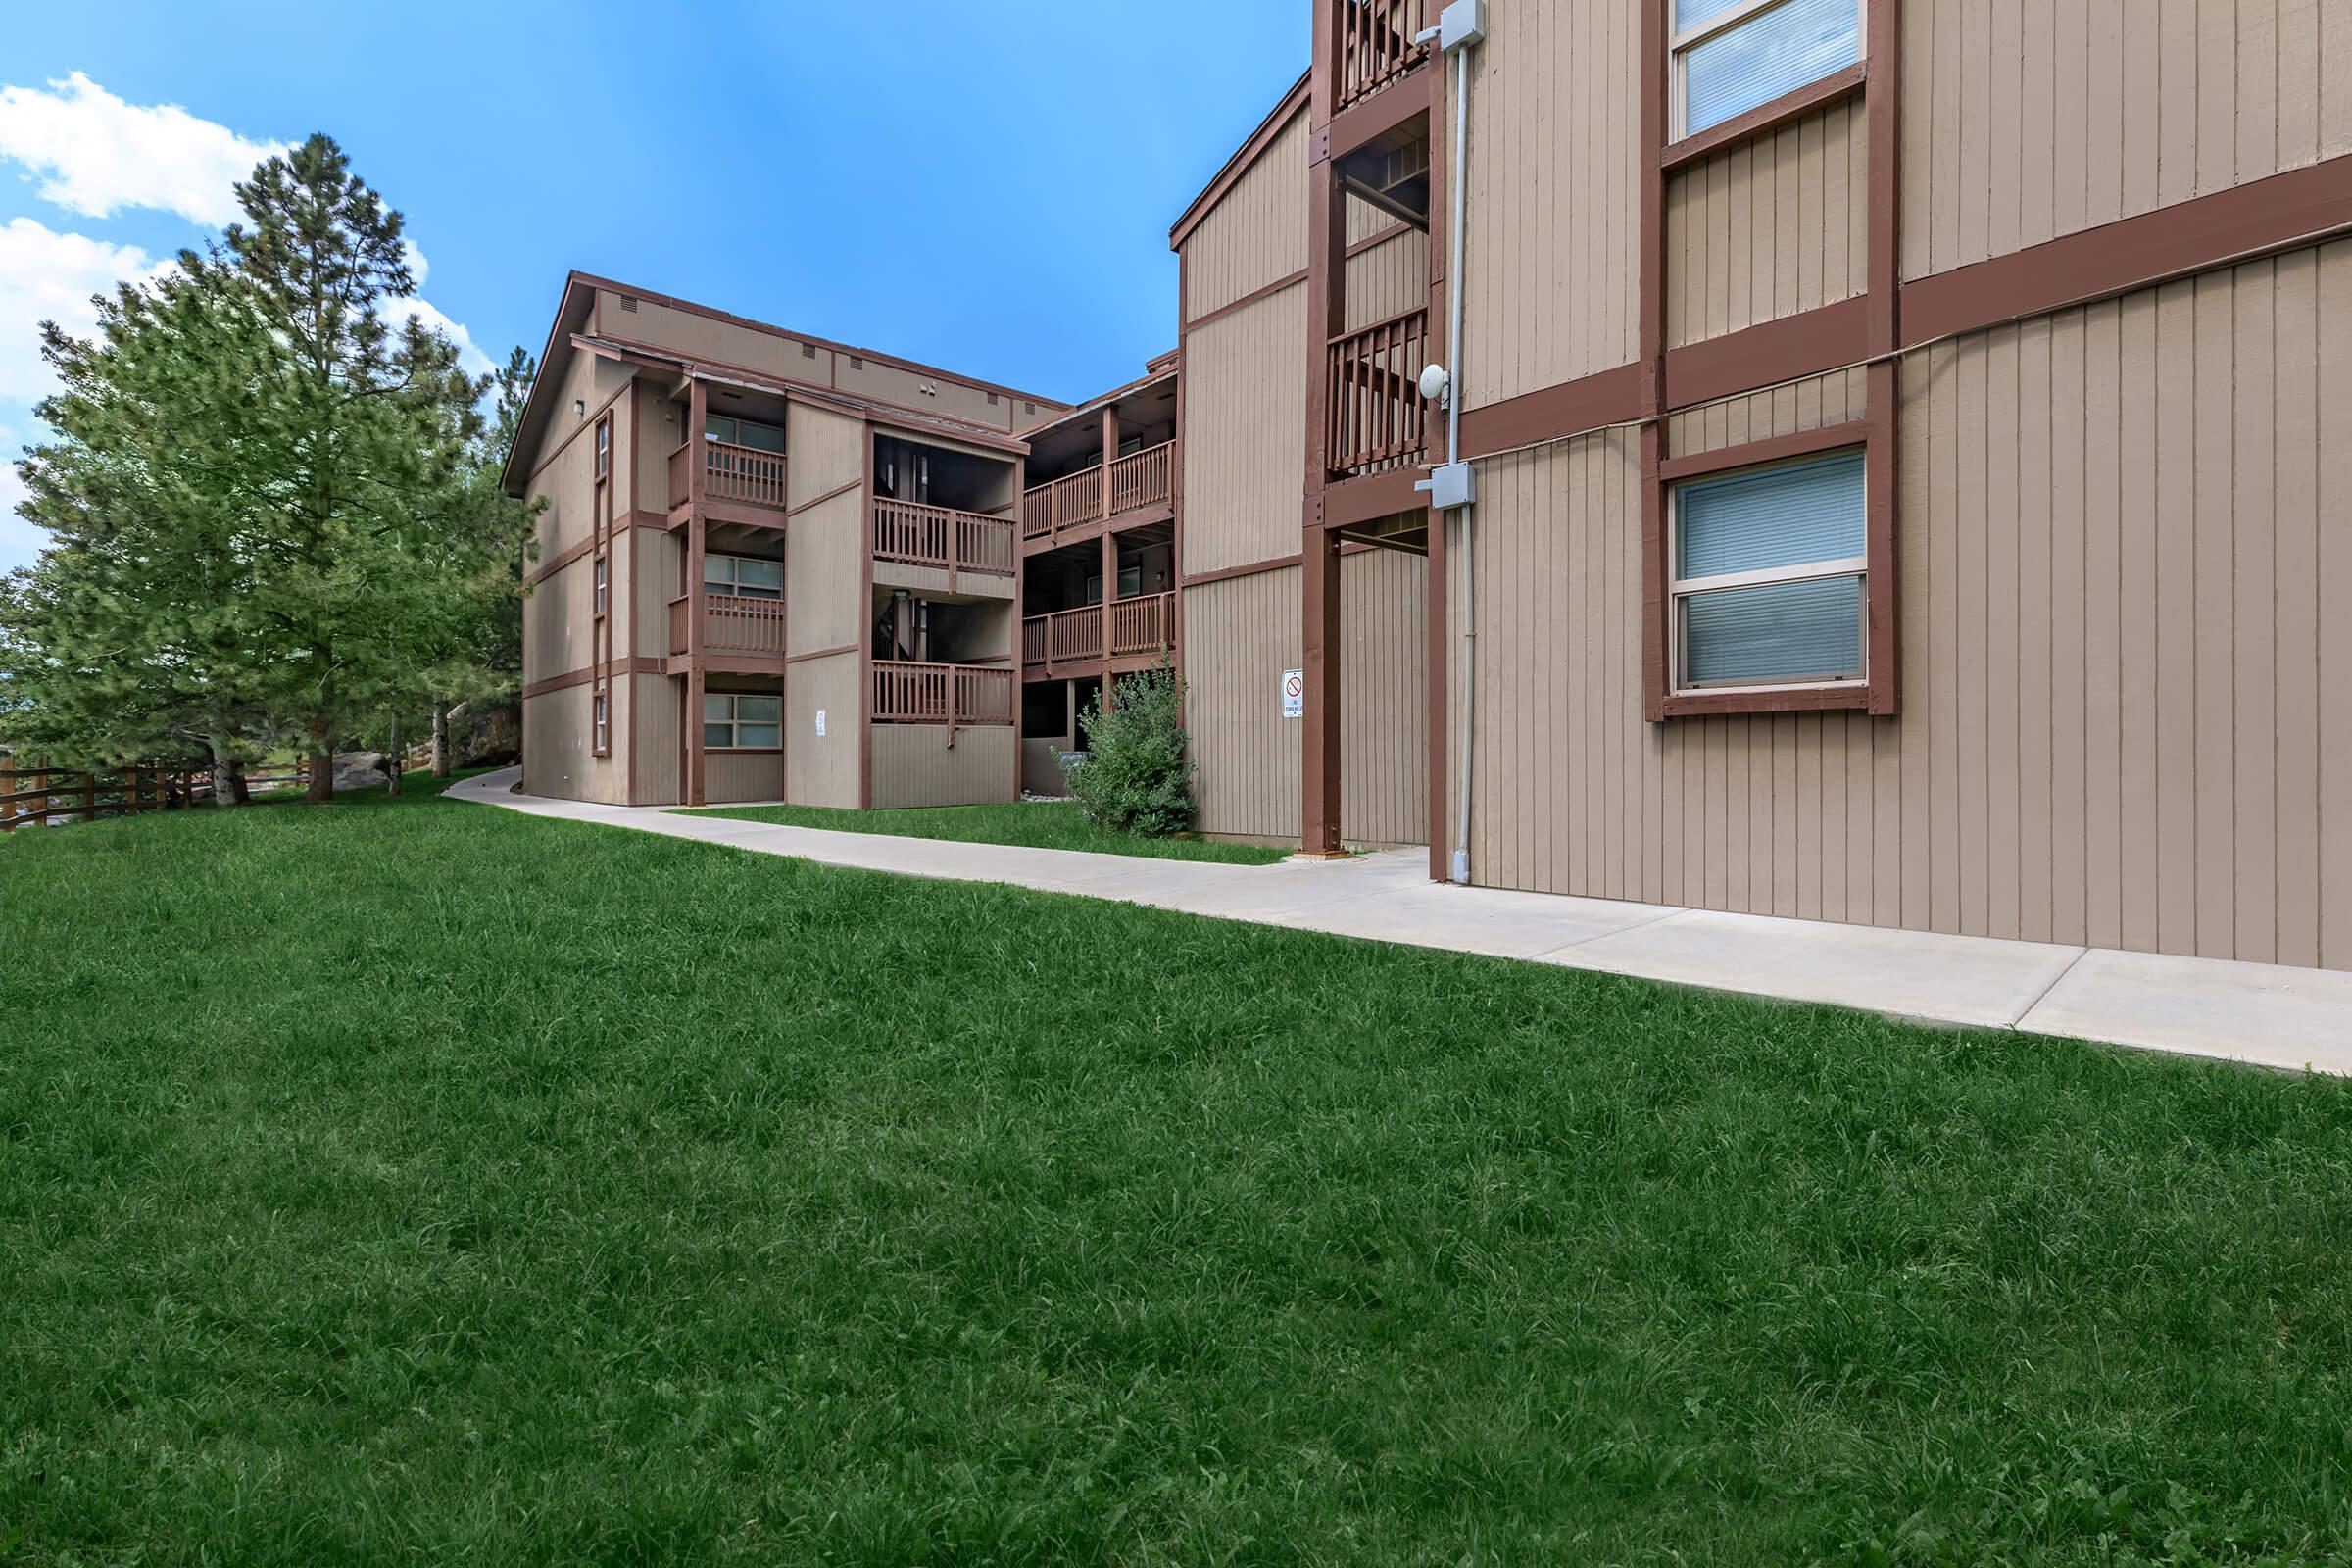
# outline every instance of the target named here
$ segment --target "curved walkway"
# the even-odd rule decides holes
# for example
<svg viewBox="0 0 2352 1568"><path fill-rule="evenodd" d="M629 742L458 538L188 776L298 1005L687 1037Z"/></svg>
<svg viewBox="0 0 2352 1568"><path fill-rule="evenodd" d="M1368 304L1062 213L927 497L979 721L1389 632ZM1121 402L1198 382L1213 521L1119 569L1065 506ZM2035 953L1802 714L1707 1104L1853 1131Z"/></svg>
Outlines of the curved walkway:
<svg viewBox="0 0 2352 1568"><path fill-rule="evenodd" d="M1390 852L1338 862L1292 860L1269 866L1242 866L820 830L532 797L514 793L520 770L510 769L455 785L448 796L538 816L602 824L848 867L952 880L998 883L1297 929L1532 961L1803 1002L1824 1003L1944 1024L2000 1028L2295 1069L2352 1073L2352 974L1945 935L1429 883L1426 851Z"/></svg>

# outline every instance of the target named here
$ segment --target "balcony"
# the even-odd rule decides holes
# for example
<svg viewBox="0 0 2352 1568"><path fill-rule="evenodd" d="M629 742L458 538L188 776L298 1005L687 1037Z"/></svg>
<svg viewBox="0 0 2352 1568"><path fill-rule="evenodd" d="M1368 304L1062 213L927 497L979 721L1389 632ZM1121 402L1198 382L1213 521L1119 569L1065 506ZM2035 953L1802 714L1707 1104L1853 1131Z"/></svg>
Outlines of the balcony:
<svg viewBox="0 0 2352 1568"><path fill-rule="evenodd" d="M731 664L749 661L771 661L780 663L785 655L785 609L779 600L712 594L702 595L704 619L703 644L706 656L719 656ZM689 616L694 601L690 595L669 601L669 651L676 656L691 652Z"/></svg>
<svg viewBox="0 0 2352 1568"><path fill-rule="evenodd" d="M779 510L787 508L786 458L781 454L707 439L699 444L704 454L705 500ZM670 505L673 511L688 504L696 442L690 441L672 451L668 461Z"/></svg>
<svg viewBox="0 0 2352 1568"><path fill-rule="evenodd" d="M1336 71L1336 109L1345 109L1373 95L1427 61L1429 48L1413 40L1433 24L1439 0L1341 0L1339 6Z"/></svg>
<svg viewBox="0 0 2352 1568"><path fill-rule="evenodd" d="M946 570L952 578L964 572L1012 577L1016 563L1015 527L1011 519L939 507L876 498L873 516L873 556L878 560Z"/></svg>
<svg viewBox="0 0 2352 1568"><path fill-rule="evenodd" d="M1073 662L1095 662L1104 659L1102 607L1093 606L1029 617L1023 620L1023 664L1040 668ZM1109 660L1153 657L1174 645L1176 595L1171 592L1118 600L1109 607Z"/></svg>
<svg viewBox="0 0 2352 1568"><path fill-rule="evenodd" d="M1015 672L1009 667L878 661L872 665L873 687L872 722L879 725L1010 726L1014 721Z"/></svg>
<svg viewBox="0 0 2352 1568"><path fill-rule="evenodd" d="M1426 406L1416 383L1428 354L1428 310L1422 307L1330 340L1328 356L1329 394L1326 449L1330 470L1338 476L1359 476L1390 470L1420 460L1426 453Z"/></svg>
<svg viewBox="0 0 2352 1568"><path fill-rule="evenodd" d="M1173 502L1174 441L1169 441L1113 461L1106 470L1101 466L1031 489L1024 496L1022 531L1024 541L1053 538L1133 512Z"/></svg>

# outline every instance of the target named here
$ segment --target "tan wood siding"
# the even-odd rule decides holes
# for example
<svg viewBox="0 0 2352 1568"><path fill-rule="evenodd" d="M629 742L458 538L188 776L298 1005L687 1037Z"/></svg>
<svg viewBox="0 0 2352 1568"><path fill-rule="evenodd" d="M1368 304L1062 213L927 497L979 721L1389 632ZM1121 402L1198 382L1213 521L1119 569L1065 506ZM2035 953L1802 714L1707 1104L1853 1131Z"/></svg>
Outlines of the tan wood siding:
<svg viewBox="0 0 2352 1568"><path fill-rule="evenodd" d="M1639 11L1630 0L1558 0L1543 5L1491 6L1489 44L1477 51L1473 68L1465 258L1464 407L1477 408L1629 363L1636 358L1640 241L1636 84L1639 79Z"/></svg>
<svg viewBox="0 0 2352 1568"><path fill-rule="evenodd" d="M1867 115L1858 96L1824 108L1766 136L1730 148L1679 172L1668 184L1666 200L1667 307L1669 342L1676 347L1844 300L1867 290Z"/></svg>
<svg viewBox="0 0 2352 1568"><path fill-rule="evenodd" d="M1184 248L1187 297L1182 308L1187 322L1222 308L1306 267L1307 116L1303 111L1294 117L1188 236Z"/></svg>
<svg viewBox="0 0 2352 1568"><path fill-rule="evenodd" d="M877 808L901 808L1003 803L1014 800L1015 731L1009 726L979 726L956 729L951 746L949 727L942 725L872 725L871 729L873 805Z"/></svg>
<svg viewBox="0 0 2352 1568"><path fill-rule="evenodd" d="M706 800L711 805L748 802L773 802L783 795L783 759L776 755L740 754L712 751L706 756Z"/></svg>
<svg viewBox="0 0 2352 1568"><path fill-rule="evenodd" d="M1302 282L1187 333L1187 434L1184 448L1182 570L1190 575L1296 554L1299 548L1304 462L1305 387L1301 361L1307 290Z"/></svg>
<svg viewBox="0 0 2352 1568"><path fill-rule="evenodd" d="M784 682L785 704L786 799L796 805L856 808L859 804L859 760L862 741L859 698L860 661L856 653L800 662L788 666ZM825 715L825 735L816 735L817 713Z"/></svg>
<svg viewBox="0 0 2352 1568"><path fill-rule="evenodd" d="M1667 421L1667 454L1676 457L1704 455L1755 440L1800 432L1862 419L1867 412L1867 370L1857 368L1812 377L1783 387L1727 399L1676 413Z"/></svg>
<svg viewBox="0 0 2352 1568"><path fill-rule="evenodd" d="M617 745L610 759L593 756L590 690L583 684L524 699L522 715L525 791L532 794L609 804L626 804L626 757ZM616 688L613 704L615 723L624 721L627 695Z"/></svg>
<svg viewBox="0 0 2352 1568"><path fill-rule="evenodd" d="M808 508L790 516L787 534L786 633L788 650L797 655L847 646L858 642L865 623L860 572L870 541L862 486L866 461L863 422L795 403L789 410L787 443L790 454L788 480L791 505ZM816 507L808 503L855 485Z"/></svg>
<svg viewBox="0 0 2352 1568"><path fill-rule="evenodd" d="M1198 586L1186 591L1188 707L1203 832L1254 837L1295 838L1298 830L1300 722L1282 717L1279 683L1284 671L1300 667L1300 571L1290 567ZM1419 558L1377 551L1351 555L1342 563L1346 640L1343 656L1343 828L1349 844L1423 843L1427 826L1425 564Z"/></svg>
<svg viewBox="0 0 2352 1568"><path fill-rule="evenodd" d="M2335 0L1910 0L1905 9L1903 125L1903 275L1926 276L2352 151L2352 7Z"/></svg>
<svg viewBox="0 0 2352 1568"><path fill-rule="evenodd" d="M1387 229L1377 242L1349 258L1347 273L1346 329L1353 331L1429 304L1429 236L1418 228L1391 224L1384 219L1373 230Z"/></svg>
<svg viewBox="0 0 2352 1568"><path fill-rule="evenodd" d="M526 684L556 678L589 666L592 649L594 571L592 559L583 555L534 586L523 600Z"/></svg>
<svg viewBox="0 0 2352 1568"><path fill-rule="evenodd" d="M1482 626L1474 848L1478 880L1494 885L1959 933L2352 968L2352 620L2322 610L2352 587L2352 450L2324 436L2352 420L2352 243L2338 243L1956 341L1906 360L1902 379L1903 717L1764 714L1644 724L1640 710L1639 447L1621 432L1483 464L1478 554ZM1838 421L1837 378L1678 418L1677 450L1703 450Z"/></svg>
<svg viewBox="0 0 2352 1568"><path fill-rule="evenodd" d="M680 678L659 675L636 675L628 681L637 710L636 804L644 805L676 805L685 799L680 772L683 738L682 728L684 681Z"/></svg>

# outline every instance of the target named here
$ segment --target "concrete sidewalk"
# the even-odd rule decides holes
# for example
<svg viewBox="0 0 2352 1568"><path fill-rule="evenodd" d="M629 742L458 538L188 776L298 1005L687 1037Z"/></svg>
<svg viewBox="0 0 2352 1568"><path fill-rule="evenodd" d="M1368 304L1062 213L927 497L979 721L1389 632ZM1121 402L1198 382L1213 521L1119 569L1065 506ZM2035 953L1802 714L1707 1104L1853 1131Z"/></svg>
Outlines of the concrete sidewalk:
<svg viewBox="0 0 2352 1568"><path fill-rule="evenodd" d="M539 816L592 822L843 866L952 880L993 882L1302 930L1532 961L1790 1000L1825 1003L1938 1023L2009 1029L2293 1069L2352 1073L2352 974L1853 926L1429 883L1426 853L1415 849L1334 862L1293 861L1254 867L836 832L536 798L512 793L517 769L460 783L449 796Z"/></svg>

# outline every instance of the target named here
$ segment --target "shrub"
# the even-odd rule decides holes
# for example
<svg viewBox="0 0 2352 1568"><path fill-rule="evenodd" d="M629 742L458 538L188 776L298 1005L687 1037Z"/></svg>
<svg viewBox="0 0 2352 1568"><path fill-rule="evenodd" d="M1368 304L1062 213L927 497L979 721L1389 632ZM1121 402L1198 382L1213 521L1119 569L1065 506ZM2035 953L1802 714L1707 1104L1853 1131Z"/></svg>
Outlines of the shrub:
<svg viewBox="0 0 2352 1568"><path fill-rule="evenodd" d="M1189 830L1196 816L1191 786L1193 774L1182 718L1184 683L1172 666L1164 664L1116 681L1115 706L1106 711L1099 695L1080 717L1088 749L1086 757L1066 764L1068 786L1091 821L1106 831L1161 838Z"/></svg>

